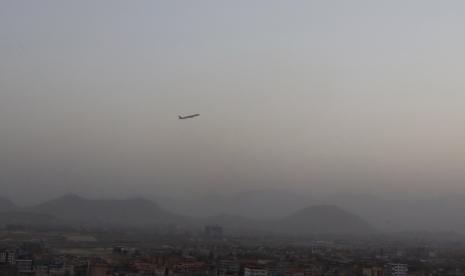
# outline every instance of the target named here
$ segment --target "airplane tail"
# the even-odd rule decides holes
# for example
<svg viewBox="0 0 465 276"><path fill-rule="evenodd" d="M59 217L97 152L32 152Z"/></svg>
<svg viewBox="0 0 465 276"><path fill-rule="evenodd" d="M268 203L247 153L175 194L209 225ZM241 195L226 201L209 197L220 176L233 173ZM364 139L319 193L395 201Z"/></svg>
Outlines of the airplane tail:
<svg viewBox="0 0 465 276"><path fill-rule="evenodd" d="M181 119L182 119L182 116L178 115L178 118Z"/></svg>

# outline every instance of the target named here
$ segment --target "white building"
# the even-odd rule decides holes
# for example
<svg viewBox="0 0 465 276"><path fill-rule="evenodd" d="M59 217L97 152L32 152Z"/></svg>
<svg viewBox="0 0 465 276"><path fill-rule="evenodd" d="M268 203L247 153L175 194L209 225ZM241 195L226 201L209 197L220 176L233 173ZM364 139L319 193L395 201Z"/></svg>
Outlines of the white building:
<svg viewBox="0 0 465 276"><path fill-rule="evenodd" d="M389 263L385 265L385 269L384 274L386 276L407 276L408 269L406 264L393 263Z"/></svg>

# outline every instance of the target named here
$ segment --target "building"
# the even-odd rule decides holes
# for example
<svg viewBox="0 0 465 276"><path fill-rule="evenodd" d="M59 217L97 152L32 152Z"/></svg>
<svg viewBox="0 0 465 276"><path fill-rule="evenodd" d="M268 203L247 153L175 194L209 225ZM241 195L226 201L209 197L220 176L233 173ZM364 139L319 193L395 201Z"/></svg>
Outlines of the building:
<svg viewBox="0 0 465 276"><path fill-rule="evenodd" d="M30 259L26 260L16 260L16 266L18 274L19 275L33 275L34 273L33 265L33 261Z"/></svg>
<svg viewBox="0 0 465 276"><path fill-rule="evenodd" d="M217 274L222 276L223 275L239 275L240 273L240 264L235 260L220 260L218 264L218 272Z"/></svg>
<svg viewBox="0 0 465 276"><path fill-rule="evenodd" d="M89 264L88 269L88 275L91 276L106 276L110 274L111 272L111 268L108 264L102 263L96 263L94 264Z"/></svg>
<svg viewBox="0 0 465 276"><path fill-rule="evenodd" d="M406 264L393 263L389 263L385 265L384 272L384 276L407 276L408 270L408 268Z"/></svg>
<svg viewBox="0 0 465 276"><path fill-rule="evenodd" d="M248 266L244 267L244 276L268 276L268 272L266 269L258 267L252 266Z"/></svg>
<svg viewBox="0 0 465 276"><path fill-rule="evenodd" d="M362 270L362 275L365 276L384 276L384 269L381 267L375 266L371 266L373 267L364 267Z"/></svg>
<svg viewBox="0 0 465 276"><path fill-rule="evenodd" d="M16 260L16 252L12 250L2 250L4 251L0 251L0 264L6 265L4 264L13 265L14 265Z"/></svg>
<svg viewBox="0 0 465 276"><path fill-rule="evenodd" d="M48 264L44 263L39 263L35 262L34 266L35 276L48 276L50 275L49 270Z"/></svg>

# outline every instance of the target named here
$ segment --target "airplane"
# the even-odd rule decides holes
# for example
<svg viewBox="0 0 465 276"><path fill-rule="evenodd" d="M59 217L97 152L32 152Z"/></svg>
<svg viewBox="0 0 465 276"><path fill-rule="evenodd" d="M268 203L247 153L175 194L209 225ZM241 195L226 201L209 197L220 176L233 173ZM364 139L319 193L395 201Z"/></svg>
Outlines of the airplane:
<svg viewBox="0 0 465 276"><path fill-rule="evenodd" d="M183 116L185 117L178 115L178 118L182 120L183 119L188 119L193 118L201 115L199 114L192 114L194 115Z"/></svg>

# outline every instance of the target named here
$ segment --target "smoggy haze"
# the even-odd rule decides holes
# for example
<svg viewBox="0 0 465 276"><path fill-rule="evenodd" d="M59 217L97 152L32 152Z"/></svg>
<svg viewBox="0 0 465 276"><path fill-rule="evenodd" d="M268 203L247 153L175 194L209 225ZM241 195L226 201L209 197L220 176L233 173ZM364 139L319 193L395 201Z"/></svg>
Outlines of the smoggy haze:
<svg viewBox="0 0 465 276"><path fill-rule="evenodd" d="M256 189L285 189L315 193L372 193L387 196L464 193L465 129L463 121L465 115L465 2L461 1L230 1L7 1L0 2L0 165L2 194L20 201L40 200L71 192L89 195L106 196L219 193ZM195 120L179 121L177 115L201 113Z"/></svg>

